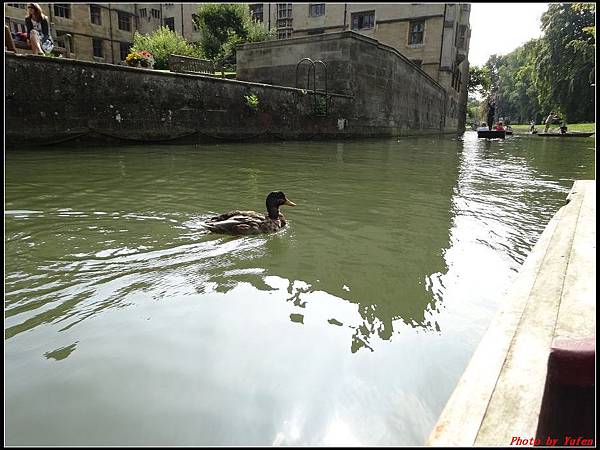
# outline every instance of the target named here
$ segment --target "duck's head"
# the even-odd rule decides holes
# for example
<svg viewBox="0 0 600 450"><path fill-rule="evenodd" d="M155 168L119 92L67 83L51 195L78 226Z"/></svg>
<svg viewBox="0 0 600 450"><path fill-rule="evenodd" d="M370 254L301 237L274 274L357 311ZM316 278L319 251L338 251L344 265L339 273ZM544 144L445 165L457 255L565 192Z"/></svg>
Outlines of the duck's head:
<svg viewBox="0 0 600 450"><path fill-rule="evenodd" d="M283 205L296 206L296 204L287 199L284 193L280 191L275 191L270 193L269 193L266 199L266 205L269 217L272 219L277 219L279 216L279 207Z"/></svg>

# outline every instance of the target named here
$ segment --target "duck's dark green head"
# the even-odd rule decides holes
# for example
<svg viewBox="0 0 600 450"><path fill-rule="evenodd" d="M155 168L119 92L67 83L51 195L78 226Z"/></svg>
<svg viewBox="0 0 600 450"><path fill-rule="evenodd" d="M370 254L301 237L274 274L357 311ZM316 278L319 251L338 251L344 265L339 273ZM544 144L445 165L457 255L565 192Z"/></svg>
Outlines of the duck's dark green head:
<svg viewBox="0 0 600 450"><path fill-rule="evenodd" d="M269 216L272 219L277 219L279 216L279 207L283 205L296 206L296 204L287 199L284 193L280 191L275 191L270 193L269 193L266 199L266 205Z"/></svg>

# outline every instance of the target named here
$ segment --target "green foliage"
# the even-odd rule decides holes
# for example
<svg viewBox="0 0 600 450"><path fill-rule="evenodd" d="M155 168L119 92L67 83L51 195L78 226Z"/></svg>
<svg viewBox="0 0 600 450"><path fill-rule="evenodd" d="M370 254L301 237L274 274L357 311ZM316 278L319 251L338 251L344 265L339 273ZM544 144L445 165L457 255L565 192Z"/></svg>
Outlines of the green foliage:
<svg viewBox="0 0 600 450"><path fill-rule="evenodd" d="M468 97L467 106L467 123L471 122L475 120L479 121L482 116L480 113L480 108L481 102L476 99L472 97Z"/></svg>
<svg viewBox="0 0 600 450"><path fill-rule="evenodd" d="M482 96L487 97L490 93L489 91L491 86L490 73L488 66L477 67L479 66L470 66L469 71L468 92L471 94L477 93Z"/></svg>
<svg viewBox="0 0 600 450"><path fill-rule="evenodd" d="M504 56L492 55L484 66L489 72L490 87L488 93L496 102L497 116L510 117L513 121L524 123L532 119L538 122L552 110L570 122L590 121L594 119L594 103L595 95L593 86L595 59L595 5L586 3L574 4L550 4L548 9L542 16L542 29L544 34L541 38L532 40ZM473 83L473 89L477 88L477 75Z"/></svg>
<svg viewBox="0 0 600 450"><path fill-rule="evenodd" d="M326 115L327 113L327 104L328 100L326 96L318 95L316 95L314 99L314 114L317 115Z"/></svg>
<svg viewBox="0 0 600 450"><path fill-rule="evenodd" d="M196 23L202 34L200 44L207 58L223 61L224 66L230 68L235 66L235 47L240 44L250 42L257 42L275 39L274 30L269 31L261 24L254 21L247 4L237 3L232 4L218 3L207 3L199 7L196 17Z"/></svg>
<svg viewBox="0 0 600 450"><path fill-rule="evenodd" d="M542 16L541 21L546 43L547 55L544 59L545 64L539 66L539 73L540 83L544 85L545 91L549 92L563 114L573 121L591 120L594 116L594 87L592 87L595 62L595 34L585 31L595 25L595 6L588 4L550 4L548 9Z"/></svg>
<svg viewBox="0 0 600 450"><path fill-rule="evenodd" d="M256 110L258 109L259 100L257 96L255 94L251 94L251 95L244 96L246 103L251 109Z"/></svg>
<svg viewBox="0 0 600 450"><path fill-rule="evenodd" d="M183 37L172 31L167 27L162 27L151 34L147 35L142 35L136 31L134 35L133 44L130 51L149 51L153 56L155 60L154 69L168 69L168 58L170 54L174 54L198 58L202 58L203 54L200 48L188 43Z"/></svg>

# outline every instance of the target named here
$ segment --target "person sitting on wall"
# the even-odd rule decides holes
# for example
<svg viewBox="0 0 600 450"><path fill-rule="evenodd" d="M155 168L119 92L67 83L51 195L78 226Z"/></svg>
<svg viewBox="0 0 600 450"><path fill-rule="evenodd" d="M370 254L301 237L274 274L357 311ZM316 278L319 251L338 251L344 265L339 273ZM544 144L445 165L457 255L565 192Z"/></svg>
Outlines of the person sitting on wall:
<svg viewBox="0 0 600 450"><path fill-rule="evenodd" d="M11 51L16 53L16 48L9 28L6 24L5 27L5 46L8 51Z"/></svg>
<svg viewBox="0 0 600 450"><path fill-rule="evenodd" d="M38 3L28 3L27 6L28 14L25 19L25 21L28 37L29 44L34 54L38 54L50 53L54 47L49 31L49 25L47 17L44 15Z"/></svg>
<svg viewBox="0 0 600 450"><path fill-rule="evenodd" d="M478 128L477 127L477 131L489 131L489 127L488 126L485 122L481 122Z"/></svg>

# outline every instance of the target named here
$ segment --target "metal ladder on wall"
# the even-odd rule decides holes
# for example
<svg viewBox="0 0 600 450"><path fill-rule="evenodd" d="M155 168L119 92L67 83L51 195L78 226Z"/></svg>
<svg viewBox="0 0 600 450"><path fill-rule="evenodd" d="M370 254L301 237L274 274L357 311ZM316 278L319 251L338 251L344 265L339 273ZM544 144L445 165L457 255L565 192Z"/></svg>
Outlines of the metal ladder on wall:
<svg viewBox="0 0 600 450"><path fill-rule="evenodd" d="M313 86L312 92L313 100L313 114L319 116L328 116L328 104L327 71L327 67L326 63L320 60L314 61L311 59L306 57L301 59L296 66L296 81L295 86L298 90L298 79L299 69L302 63L306 62L310 64L307 75L306 91L310 91L310 84L311 74L312 72ZM319 65L323 67L325 75L324 79L325 89L323 90L317 90L316 85L316 66ZM323 97L324 95L324 102L322 101Z"/></svg>

